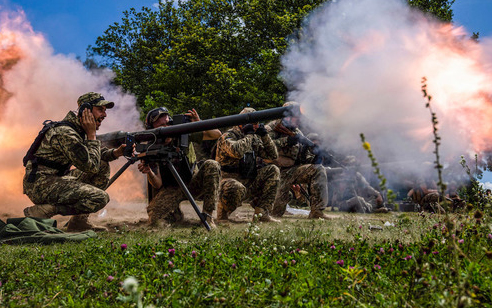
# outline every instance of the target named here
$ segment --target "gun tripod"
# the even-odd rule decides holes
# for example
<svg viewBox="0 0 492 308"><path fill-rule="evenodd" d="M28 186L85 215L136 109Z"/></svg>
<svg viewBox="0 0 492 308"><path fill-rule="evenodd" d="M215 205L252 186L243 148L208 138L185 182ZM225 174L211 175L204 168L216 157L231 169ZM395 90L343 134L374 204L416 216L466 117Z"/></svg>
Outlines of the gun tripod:
<svg viewBox="0 0 492 308"><path fill-rule="evenodd" d="M162 160L167 167L168 167L179 186L184 193L196 212L202 223L208 231L212 230L206 220L206 214L200 212L195 200L188 189L186 185L172 163L169 158L166 158ZM136 157L131 157L113 176L108 183L106 189L131 165L142 158Z"/></svg>

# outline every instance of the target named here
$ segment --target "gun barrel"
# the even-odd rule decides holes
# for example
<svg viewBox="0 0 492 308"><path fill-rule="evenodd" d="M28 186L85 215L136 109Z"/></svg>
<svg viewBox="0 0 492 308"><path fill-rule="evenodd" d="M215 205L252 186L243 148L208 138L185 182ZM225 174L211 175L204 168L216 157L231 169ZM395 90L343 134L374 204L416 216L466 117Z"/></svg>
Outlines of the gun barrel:
<svg viewBox="0 0 492 308"><path fill-rule="evenodd" d="M221 117L194 122L165 127L163 127L136 132L129 132L130 134L134 136L137 142L152 140L156 138L172 137L202 131L252 123L260 122L282 118L287 115L292 106L288 106L286 107L277 107L254 112ZM116 147L125 142L126 136L129 133L122 131L118 131L97 135L97 139L107 146L112 147Z"/></svg>

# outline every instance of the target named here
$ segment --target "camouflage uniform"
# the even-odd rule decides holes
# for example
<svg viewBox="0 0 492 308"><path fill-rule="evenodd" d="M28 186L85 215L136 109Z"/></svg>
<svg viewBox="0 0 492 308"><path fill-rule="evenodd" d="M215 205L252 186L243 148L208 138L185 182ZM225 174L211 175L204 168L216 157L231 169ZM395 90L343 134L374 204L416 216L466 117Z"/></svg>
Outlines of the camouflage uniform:
<svg viewBox="0 0 492 308"><path fill-rule="evenodd" d="M363 176L358 172L352 171L345 171L332 181L330 181L330 189L333 193L330 204L331 206L336 207L341 211L348 212L369 213L375 210L378 206L376 199L380 196L379 192L371 186Z"/></svg>
<svg viewBox="0 0 492 308"><path fill-rule="evenodd" d="M241 178L239 174L239 162L247 152L253 151L257 157L265 159L273 159L277 158L277 152L274 144L268 135L261 137L255 134L250 134L244 135L240 128L236 126L223 134L217 142L216 159L220 164L222 169L222 181L220 187L219 201L226 212L231 213L245 201L250 201L251 206L256 209L261 209L268 215L272 208L279 182L279 170L275 165L270 165L259 168L257 175L254 179L249 179Z"/></svg>
<svg viewBox="0 0 492 308"><path fill-rule="evenodd" d="M312 212L321 211L325 208L328 202L328 193L327 178L325 170L323 166L319 164L311 164L315 156L312 154L305 152L301 154L303 146L299 143L291 145L288 142L288 135L275 131L275 127L283 120L279 119L268 123L269 134L276 146L278 151L279 157L272 162L280 168L280 174L281 182L274 205L272 214L280 217L285 213L286 207L291 198L290 191L293 184L307 184L308 190L310 197L310 206ZM293 134L303 136L302 132L297 128L291 129Z"/></svg>
<svg viewBox="0 0 492 308"><path fill-rule="evenodd" d="M215 210L218 199L219 184L221 177L220 166L218 162L208 159L203 162L200 168L195 168L193 174L189 183L185 183L192 196L197 200L203 200L203 212L211 213ZM158 190L156 194L149 203L147 210L150 224L155 224L161 219L171 223L183 220L183 215L178 205L183 201L188 199L180 187L175 184L171 185L165 185ZM192 142L200 143L203 136L203 132L190 134L190 146ZM169 167L159 163L159 174L163 175L163 170Z"/></svg>
<svg viewBox="0 0 492 308"><path fill-rule="evenodd" d="M414 187L409 191L409 196L413 202L420 205L421 210L425 211L434 212L444 212L444 209L439 205L439 201L442 200L441 196L436 190L436 186L434 182L430 180L426 180L422 178L418 178L414 183Z"/></svg>
<svg viewBox="0 0 492 308"><path fill-rule="evenodd" d="M62 164L72 164L77 167L64 176L58 175L58 170L39 164L34 183L28 182L28 178L31 173L33 165L31 161L27 162L25 175L23 181L23 191L34 204L50 204L56 207L57 214L69 215L93 213L103 208L109 201L109 196L105 191L110 175L109 161L117 159L112 155L114 150L101 147L101 141L83 139L84 131L76 114L71 110L63 120L74 124L76 129L65 125L54 127L48 130L40 146L36 152L36 156Z"/></svg>

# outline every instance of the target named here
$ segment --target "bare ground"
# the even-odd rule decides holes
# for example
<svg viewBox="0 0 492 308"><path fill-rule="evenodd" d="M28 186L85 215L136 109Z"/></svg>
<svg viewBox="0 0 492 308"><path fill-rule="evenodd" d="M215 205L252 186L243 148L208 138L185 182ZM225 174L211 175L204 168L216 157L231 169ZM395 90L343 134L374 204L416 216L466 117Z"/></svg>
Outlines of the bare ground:
<svg viewBox="0 0 492 308"><path fill-rule="evenodd" d="M150 230L155 231L156 229L149 226L145 202L116 203L111 202L104 209L96 213L90 215L90 221L94 224L100 226L105 226L109 232L116 232L119 230L138 230L143 231ZM246 203L230 215L230 221L220 223L216 222L219 227L231 228L242 227L253 220L254 211L250 205ZM350 214L325 210L327 215L336 220L342 220L346 219L353 220L383 222L395 217L396 213L385 214L381 215L369 214ZM183 222L178 223L171 225L164 224L157 228L169 229L169 227L178 228L200 227L201 223L197 215L192 206L188 201L183 201L180 206L185 218ZM305 209L290 209L292 213L287 213L280 219L285 222L293 222L299 220L308 220L307 216L309 211ZM57 222L58 228L63 229L70 216L62 216L58 215L53 217ZM9 218L16 217L22 217L15 213L1 213L0 219L4 221ZM196 201L200 210L202 206L202 202ZM214 219L217 215L214 211Z"/></svg>

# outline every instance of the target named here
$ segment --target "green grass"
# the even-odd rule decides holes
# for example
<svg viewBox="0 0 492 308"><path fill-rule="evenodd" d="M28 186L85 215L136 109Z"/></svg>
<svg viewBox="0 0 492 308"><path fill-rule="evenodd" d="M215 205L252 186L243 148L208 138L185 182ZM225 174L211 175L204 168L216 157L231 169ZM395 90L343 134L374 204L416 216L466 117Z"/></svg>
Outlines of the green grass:
<svg viewBox="0 0 492 308"><path fill-rule="evenodd" d="M288 218L281 225L265 224L240 224L222 225L211 233L200 227L170 229L154 232L142 228L135 230L119 230L113 233L100 233L98 238L82 242L41 246L35 245L0 246L2 257L0 261L0 307L137 307L139 300L144 306L165 307L264 307L437 307L492 306L492 241L491 220L489 215L478 220L471 215L451 215L452 224L446 224L444 216L410 213L392 213L380 215L359 215L341 214L339 219L324 221ZM127 277L135 277L139 285L132 297L121 284Z"/></svg>

